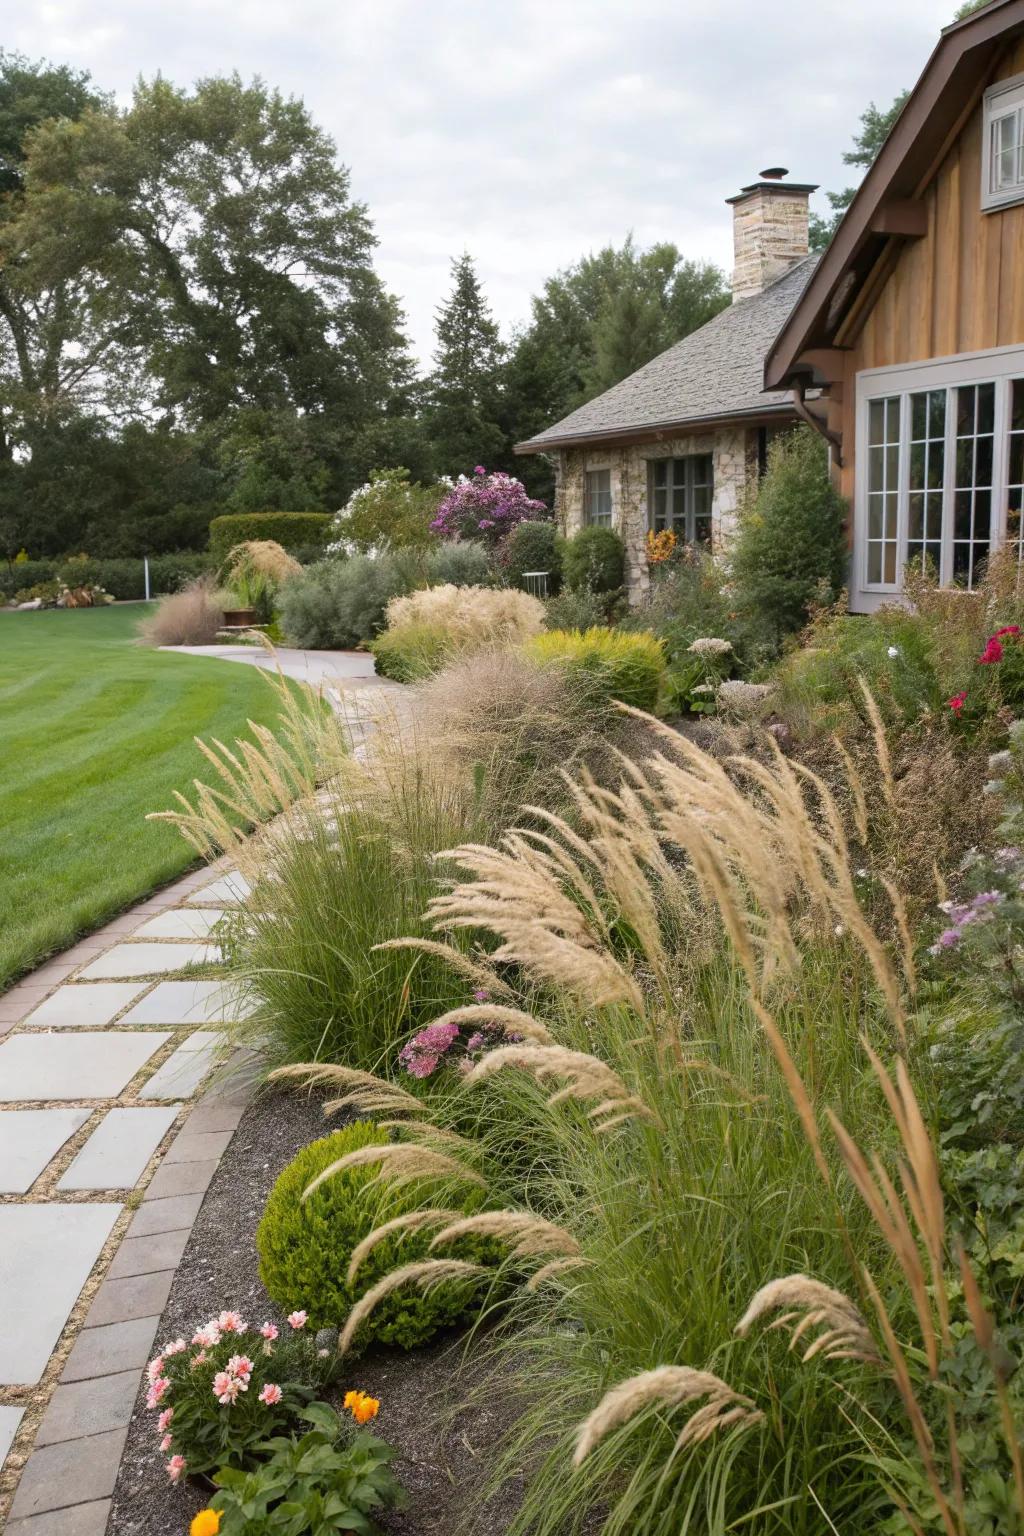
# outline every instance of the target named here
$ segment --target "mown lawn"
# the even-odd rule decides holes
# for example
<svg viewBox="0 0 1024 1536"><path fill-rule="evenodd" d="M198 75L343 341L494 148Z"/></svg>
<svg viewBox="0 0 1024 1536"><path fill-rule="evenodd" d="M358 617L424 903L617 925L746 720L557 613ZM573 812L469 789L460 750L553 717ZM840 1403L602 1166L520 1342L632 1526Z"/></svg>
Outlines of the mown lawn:
<svg viewBox="0 0 1024 1536"><path fill-rule="evenodd" d="M228 741L245 731L247 717L273 724L278 709L274 693L257 669L219 660L164 654L135 646L133 633L146 608L140 604L97 609L0 614L0 989L48 954L64 947L187 868L194 858L176 830L144 819L147 812L169 807L173 789L185 790L204 766L192 736L213 734Z"/></svg>

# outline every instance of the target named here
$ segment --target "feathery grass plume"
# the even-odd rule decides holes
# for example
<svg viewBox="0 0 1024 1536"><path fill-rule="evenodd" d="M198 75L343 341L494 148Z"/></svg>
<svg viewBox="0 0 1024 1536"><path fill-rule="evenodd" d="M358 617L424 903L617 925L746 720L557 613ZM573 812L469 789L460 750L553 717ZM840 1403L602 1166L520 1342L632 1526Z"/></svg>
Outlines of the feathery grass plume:
<svg viewBox="0 0 1024 1536"><path fill-rule="evenodd" d="M383 1110L419 1115L427 1113L427 1106L413 1095L372 1073L338 1064L310 1062L283 1066L268 1074L268 1082L295 1081L307 1087L336 1085L349 1090L346 1094L325 1104L324 1113L329 1115L343 1108L353 1107L371 1113Z"/></svg>
<svg viewBox="0 0 1024 1536"><path fill-rule="evenodd" d="M869 829L867 802L861 777L852 757L839 736L835 733L831 740L843 764L845 775L853 800L854 823L860 843L866 845Z"/></svg>
<svg viewBox="0 0 1024 1536"><path fill-rule="evenodd" d="M832 1177L822 1146L816 1113L806 1086L779 1029L774 1020L757 998L752 996L749 1003L769 1042L798 1115L805 1138L812 1151L816 1165L826 1185L831 1187Z"/></svg>
<svg viewBox="0 0 1024 1536"><path fill-rule="evenodd" d="M509 1240L513 1256L520 1258L554 1254L563 1257L578 1257L580 1252L578 1241L563 1228L529 1212L509 1210L498 1210L478 1213L458 1219L435 1235L430 1244L431 1251L441 1245L467 1235L491 1236Z"/></svg>
<svg viewBox="0 0 1024 1536"><path fill-rule="evenodd" d="M714 1373L680 1366L664 1366L637 1374L609 1390L579 1429L573 1464L577 1468L609 1432L629 1422L652 1405L672 1410L706 1396L707 1400L696 1423L687 1426L679 1437L678 1446L702 1440L718 1428L734 1422L745 1421L748 1427L763 1420L763 1414L755 1408L752 1400L738 1393Z"/></svg>
<svg viewBox="0 0 1024 1536"><path fill-rule="evenodd" d="M376 1246L387 1238L396 1234L417 1231L431 1224L437 1225L449 1222L453 1213L450 1209L438 1208L427 1208L402 1214L392 1218L375 1228L362 1239L352 1251L346 1277L349 1287L353 1284L360 1267Z"/></svg>
<svg viewBox="0 0 1024 1536"><path fill-rule="evenodd" d="M362 1297L350 1311L338 1343L339 1356L347 1353L360 1327L382 1298L404 1285L411 1284L427 1291L449 1280L458 1280L481 1276L486 1273L485 1267L460 1260L446 1259L442 1260L426 1260L408 1264L388 1273Z"/></svg>
<svg viewBox="0 0 1024 1536"><path fill-rule="evenodd" d="M380 1172L370 1182L369 1188L384 1179L397 1187L423 1179L451 1179L484 1185L485 1181L480 1175L456 1159L419 1143L388 1143L357 1148L329 1165L304 1190L302 1197L304 1203L322 1183L347 1168L381 1163Z"/></svg>
<svg viewBox="0 0 1024 1536"><path fill-rule="evenodd" d="M864 700L875 743L879 766L881 771L883 793L891 810L895 805L895 788L886 730L877 702L863 675L858 674L857 681Z"/></svg>
<svg viewBox="0 0 1024 1536"><path fill-rule="evenodd" d="M805 1363L819 1353L827 1360L848 1359L877 1364L879 1360L873 1337L857 1307L842 1293L804 1274L796 1273L769 1282L757 1291L735 1329L738 1336L745 1337L754 1323L771 1311L786 1309L784 1315L770 1323L770 1328L783 1328L795 1322L789 1347L793 1350L806 1331L819 1326L823 1329L804 1352L802 1359Z"/></svg>
<svg viewBox="0 0 1024 1536"><path fill-rule="evenodd" d="M591 1113L596 1130L607 1129L612 1115L616 1124L624 1119L638 1116L657 1121L657 1116L642 1098L632 1093L612 1068L595 1056L558 1046L547 1046L526 1043L499 1047L485 1054L475 1065L463 1080L465 1086L474 1086L508 1066L527 1071L540 1084L553 1077L565 1079L565 1085L550 1095L547 1102L551 1107L568 1098L583 1100L597 1098L601 1101Z"/></svg>
<svg viewBox="0 0 1024 1536"><path fill-rule="evenodd" d="M916 991L917 978L913 938L911 932L905 904L901 893L894 883L883 874L879 878L889 897L900 938L900 959L907 985L912 997Z"/></svg>
<svg viewBox="0 0 1024 1536"><path fill-rule="evenodd" d="M430 954L445 961L458 973L475 982L478 987L494 991L503 996L513 996L512 989L489 967L472 959L461 951L444 943L423 938L396 938L372 946L374 951L408 948Z"/></svg>
<svg viewBox="0 0 1024 1536"><path fill-rule="evenodd" d="M530 1014L522 1010L494 1003L475 1003L450 1010L431 1022L430 1027L449 1024L499 1024L504 1031L520 1034L526 1039L542 1044L554 1044L555 1040L547 1026Z"/></svg>
<svg viewBox="0 0 1024 1536"><path fill-rule="evenodd" d="M571 1269L582 1267L592 1263L587 1258L580 1256L571 1256L553 1260L539 1268L529 1279L526 1285L527 1292L535 1292L540 1289L542 1285Z"/></svg>
<svg viewBox="0 0 1024 1536"><path fill-rule="evenodd" d="M509 833L495 850L470 843L438 855L473 877L430 901L426 918L440 929L488 928L502 941L491 957L496 962L511 961L596 1006L624 1002L642 1011L643 1001L638 983L606 947L607 926L599 910L587 912L565 892L565 881L546 868L543 855L514 833Z"/></svg>

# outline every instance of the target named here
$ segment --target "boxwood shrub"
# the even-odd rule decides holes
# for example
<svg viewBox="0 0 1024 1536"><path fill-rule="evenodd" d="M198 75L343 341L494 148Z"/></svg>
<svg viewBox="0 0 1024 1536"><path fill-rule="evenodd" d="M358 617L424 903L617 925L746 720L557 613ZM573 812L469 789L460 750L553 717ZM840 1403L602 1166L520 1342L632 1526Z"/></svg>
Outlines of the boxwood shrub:
<svg viewBox="0 0 1024 1536"><path fill-rule="evenodd" d="M536 520L521 522L510 532L503 545L501 558L504 576L509 585L528 589L525 577L527 572L548 572L546 596L553 597L559 592L562 580L562 549L563 543L553 522Z"/></svg>
<svg viewBox="0 0 1024 1536"><path fill-rule="evenodd" d="M443 625L429 623L411 623L394 630L385 630L374 638L370 646L375 659L377 675L402 683L411 683L431 676L444 668L451 656L450 636Z"/></svg>
<svg viewBox="0 0 1024 1536"><path fill-rule="evenodd" d="M60 579L71 585L87 583L100 586L118 600L142 599L145 594L144 567L142 557L87 557L74 555L45 560L33 560L0 567L0 599L9 600L21 590ZM155 596L178 591L189 581L211 568L211 557L205 553L181 552L151 556L149 561L151 594Z"/></svg>
<svg viewBox="0 0 1024 1536"><path fill-rule="evenodd" d="M624 583L625 548L621 537L611 528L592 526L582 529L564 543L562 554L562 574L565 585L573 591L584 590L596 593L612 593L618 591Z"/></svg>
<svg viewBox="0 0 1024 1536"><path fill-rule="evenodd" d="M216 564L222 564L233 547L248 540L274 540L290 552L306 547L324 545L328 539L331 522L329 514L309 512L263 512L265 513L225 514L214 518L210 524L210 552Z"/></svg>
<svg viewBox="0 0 1024 1536"><path fill-rule="evenodd" d="M285 1312L306 1309L312 1327L341 1327L355 1301L392 1269L426 1258L435 1228L386 1237L372 1250L349 1287L346 1277L352 1251L368 1233L386 1221L426 1203L452 1205L453 1219L481 1203L476 1189L461 1206L454 1197L438 1198L437 1185L411 1184L397 1188L385 1181L373 1182L379 1170L375 1165L354 1167L329 1178L304 1202L302 1192L330 1164L357 1148L388 1143L390 1134L368 1121L360 1121L310 1144L283 1170L271 1192L256 1235L261 1277L270 1297ZM481 1281L471 1279L441 1284L427 1292L407 1286L389 1294L376 1306L359 1335L360 1345L374 1341L407 1349L421 1345L442 1327L455 1324L473 1312L481 1291ZM469 1237L444 1246L444 1255L481 1263L498 1263L503 1255L494 1241Z"/></svg>
<svg viewBox="0 0 1024 1536"><path fill-rule="evenodd" d="M666 666L662 645L655 636L646 632L631 633L596 627L585 631L554 630L535 637L527 643L526 651L542 664L562 667L578 682L583 692L595 702L618 701L651 712L657 705L665 674Z"/></svg>

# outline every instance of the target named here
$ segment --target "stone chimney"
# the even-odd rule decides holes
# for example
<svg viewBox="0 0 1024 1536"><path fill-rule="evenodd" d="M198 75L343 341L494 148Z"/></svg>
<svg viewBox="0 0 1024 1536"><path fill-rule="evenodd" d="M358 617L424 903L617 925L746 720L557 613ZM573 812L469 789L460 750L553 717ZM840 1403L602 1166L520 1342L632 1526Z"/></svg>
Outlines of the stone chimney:
<svg viewBox="0 0 1024 1536"><path fill-rule="evenodd" d="M755 296L809 252L808 203L810 193L817 189L813 184L789 184L784 181L787 171L779 166L761 171L758 181L742 188L740 193L726 200L733 208L735 261L732 289L733 302Z"/></svg>

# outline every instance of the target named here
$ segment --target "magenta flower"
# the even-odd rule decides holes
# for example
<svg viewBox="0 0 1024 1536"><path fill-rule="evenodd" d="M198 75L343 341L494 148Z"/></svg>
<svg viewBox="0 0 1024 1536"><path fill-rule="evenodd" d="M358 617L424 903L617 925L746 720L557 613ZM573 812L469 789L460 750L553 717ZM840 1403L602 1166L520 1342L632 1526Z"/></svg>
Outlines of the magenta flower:
<svg viewBox="0 0 1024 1536"><path fill-rule="evenodd" d="M481 1004L489 1000L491 995L489 989L479 988L473 991L473 996L476 1002Z"/></svg>
<svg viewBox="0 0 1024 1536"><path fill-rule="evenodd" d="M482 476L486 474L486 470L484 466L480 465L476 465L474 469L474 474L478 476Z"/></svg>
<svg viewBox="0 0 1024 1536"><path fill-rule="evenodd" d="M545 503L529 498L521 481L500 471L487 474L483 466L476 466L472 479L462 476L441 501L431 525L434 532L447 539L478 538L482 534L490 544L497 544L522 520L547 516Z"/></svg>
<svg viewBox="0 0 1024 1536"><path fill-rule="evenodd" d="M409 1073L419 1079L427 1078L435 1071L441 1058L450 1048L459 1035L459 1025L452 1023L431 1025L421 1031L403 1047L398 1058Z"/></svg>

